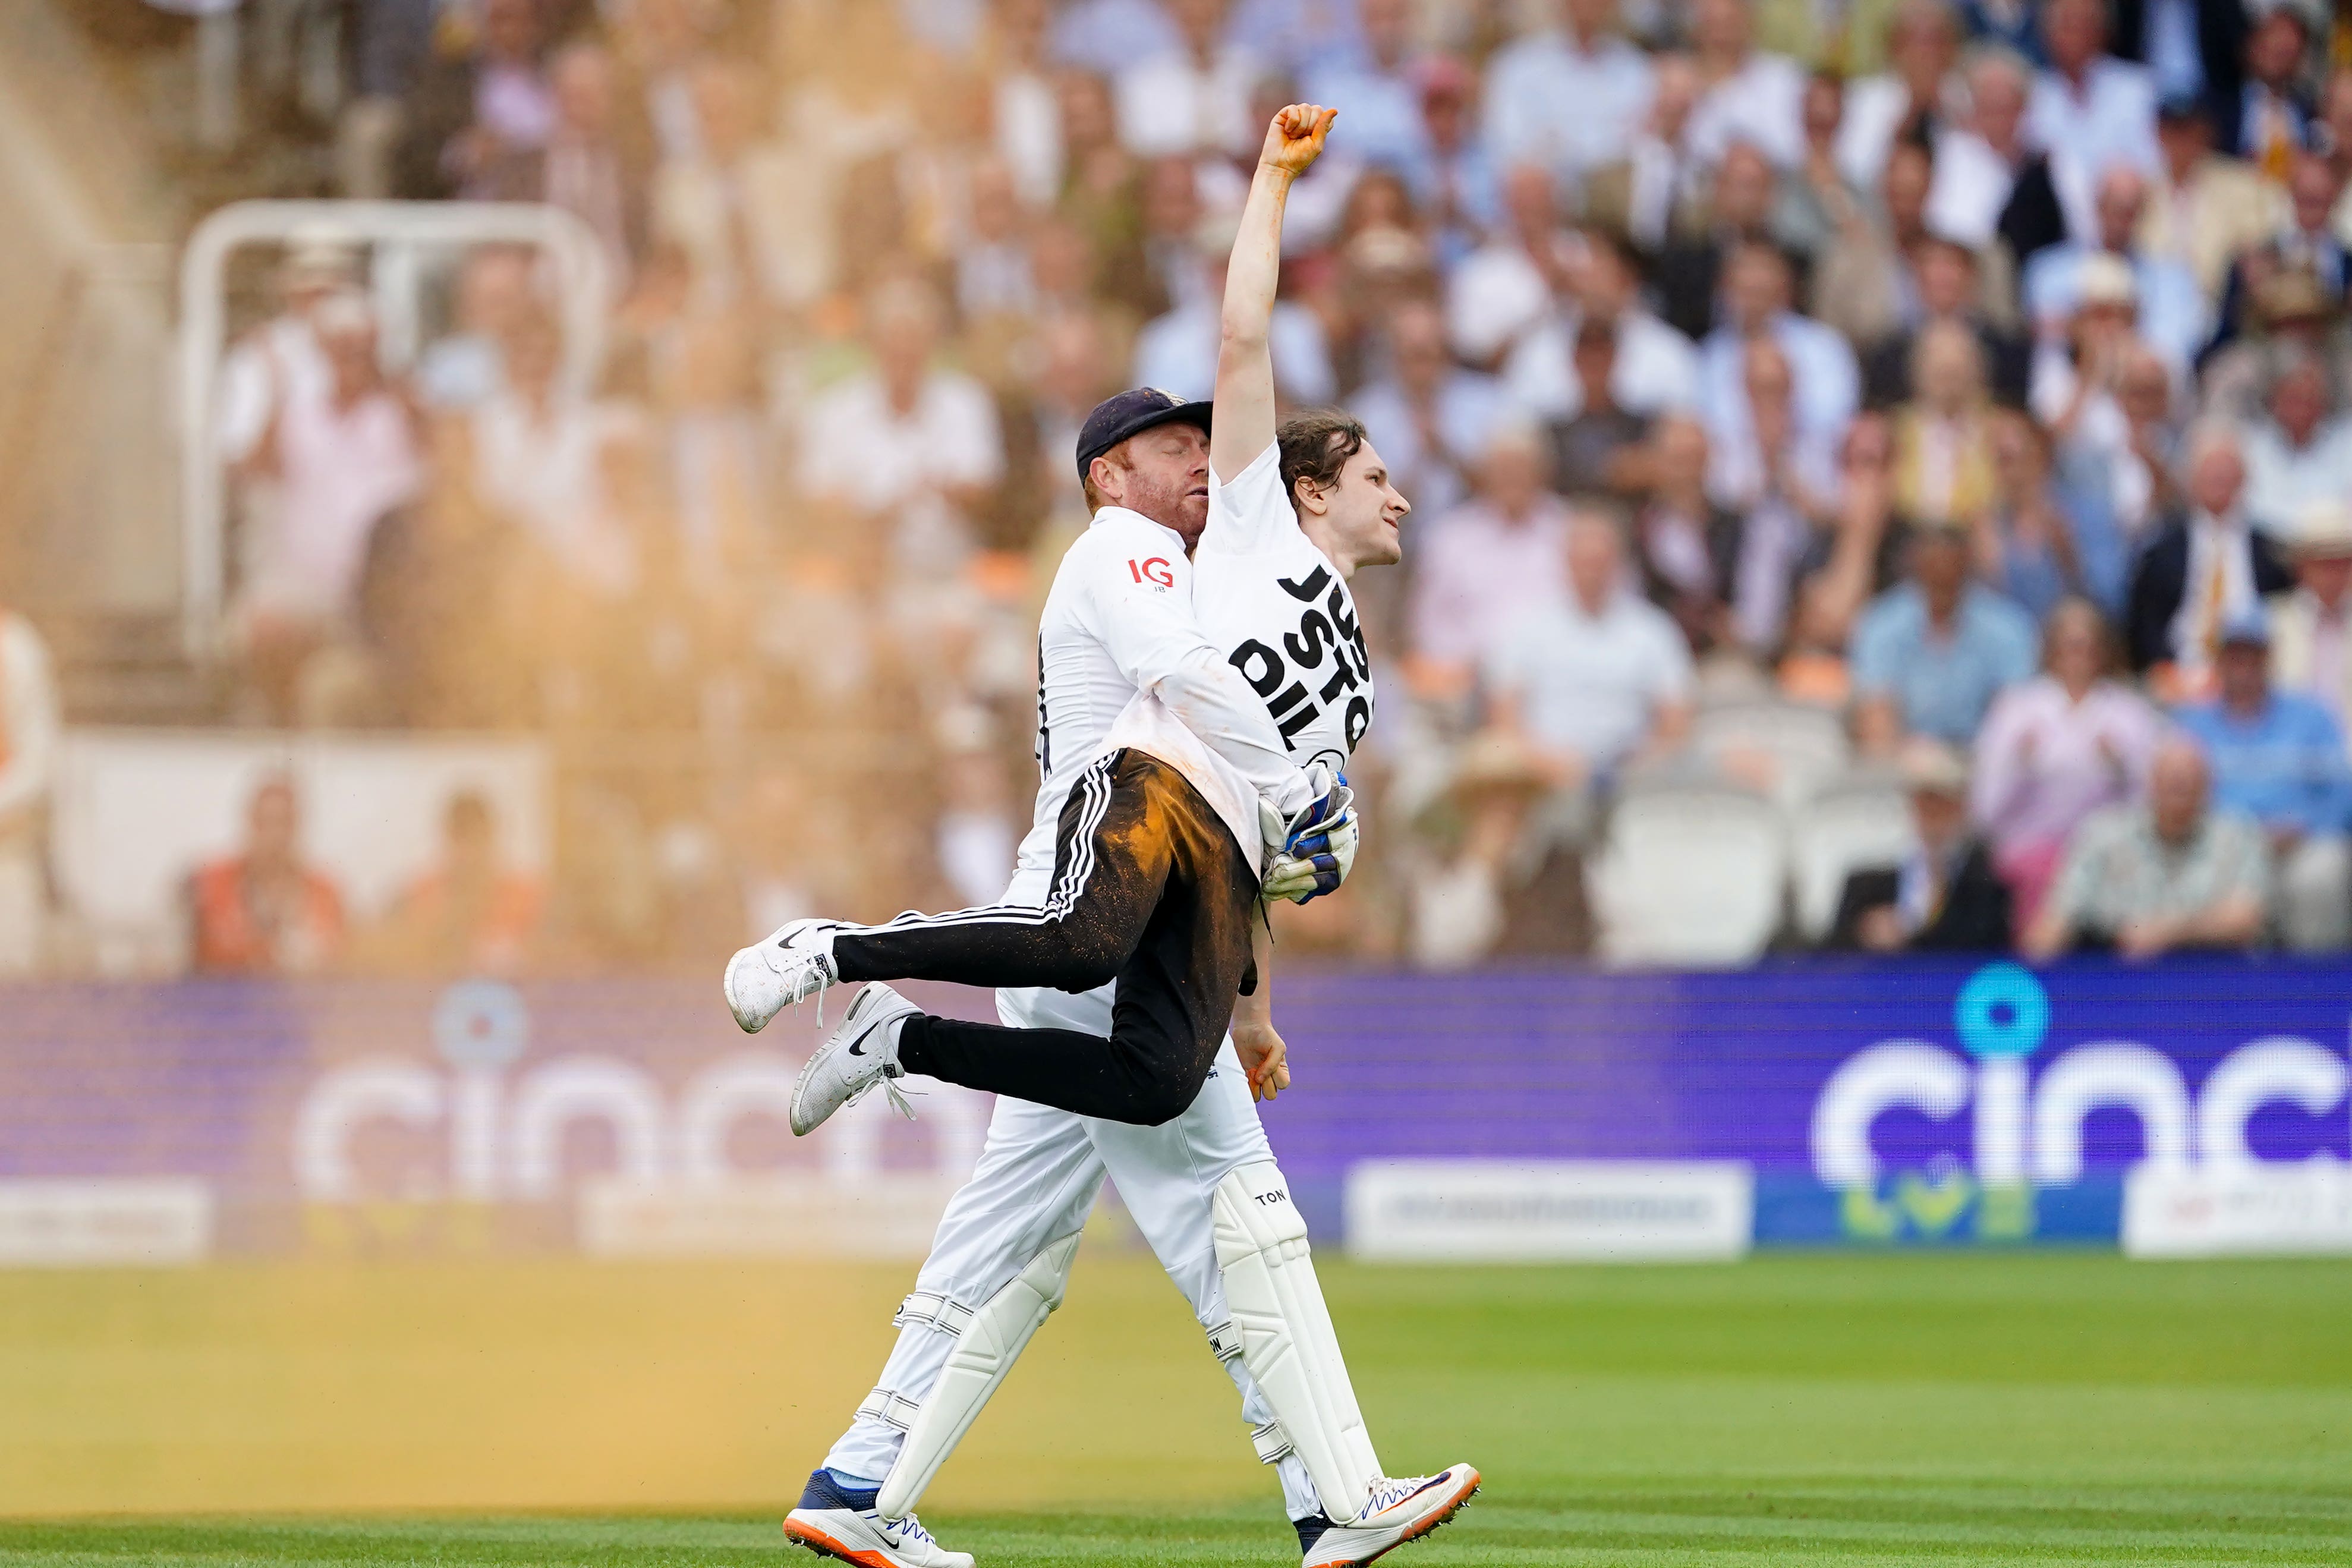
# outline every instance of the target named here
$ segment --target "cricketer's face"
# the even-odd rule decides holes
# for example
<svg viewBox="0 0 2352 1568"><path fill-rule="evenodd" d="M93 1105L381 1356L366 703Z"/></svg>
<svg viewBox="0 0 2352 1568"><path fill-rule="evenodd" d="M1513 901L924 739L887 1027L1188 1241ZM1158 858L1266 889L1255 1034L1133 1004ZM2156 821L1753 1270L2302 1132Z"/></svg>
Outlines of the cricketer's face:
<svg viewBox="0 0 2352 1568"><path fill-rule="evenodd" d="M1111 458L1117 472L1108 486L1097 481L1106 497L1180 533L1189 551L1205 529L1209 500L1209 446L1205 431L1188 422L1171 422L1130 437Z"/></svg>

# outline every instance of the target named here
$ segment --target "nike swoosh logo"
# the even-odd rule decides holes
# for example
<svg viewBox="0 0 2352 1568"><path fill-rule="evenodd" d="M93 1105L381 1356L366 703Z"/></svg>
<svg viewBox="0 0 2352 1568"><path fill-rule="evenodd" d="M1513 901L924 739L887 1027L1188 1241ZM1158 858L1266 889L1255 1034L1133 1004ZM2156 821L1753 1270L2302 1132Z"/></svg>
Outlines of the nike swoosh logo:
<svg viewBox="0 0 2352 1568"><path fill-rule="evenodd" d="M862 1036L860 1039L847 1047L846 1054L853 1056L863 1057Z"/></svg>

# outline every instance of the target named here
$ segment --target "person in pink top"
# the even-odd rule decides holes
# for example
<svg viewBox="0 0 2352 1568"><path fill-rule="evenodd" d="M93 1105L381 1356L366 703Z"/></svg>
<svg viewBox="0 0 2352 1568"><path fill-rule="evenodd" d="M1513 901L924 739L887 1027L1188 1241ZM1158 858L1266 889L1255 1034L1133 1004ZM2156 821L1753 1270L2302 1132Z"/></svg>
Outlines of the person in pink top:
<svg viewBox="0 0 2352 1568"><path fill-rule="evenodd" d="M2127 686L2113 678L2113 636L2099 611L2086 600L2070 596L2054 606L2044 627L2044 673L2003 692L1991 707L1977 739L1971 805L1977 822L1992 847L1996 871L2011 889L2020 930L2031 924L2076 826L2095 810L2138 797L2163 727L2158 714Z"/></svg>

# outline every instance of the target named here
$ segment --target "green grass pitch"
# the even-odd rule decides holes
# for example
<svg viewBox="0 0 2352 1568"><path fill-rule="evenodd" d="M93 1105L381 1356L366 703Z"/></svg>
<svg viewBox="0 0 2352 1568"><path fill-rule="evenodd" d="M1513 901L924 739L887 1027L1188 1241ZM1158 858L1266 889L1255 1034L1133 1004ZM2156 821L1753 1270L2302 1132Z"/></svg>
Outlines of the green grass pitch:
<svg viewBox="0 0 2352 1568"><path fill-rule="evenodd" d="M1485 1471L1486 1490L1454 1525L1390 1560L1412 1568L1469 1564L2352 1564L2352 1261L2148 1265L2089 1253L1769 1256L1731 1268L1390 1270L1328 1264L1326 1281L1384 1458L1395 1468L1469 1458ZM648 1516L0 1521L0 1568L96 1564L509 1564L538 1568L816 1562L783 1547L772 1510L713 1517ZM1135 1504L1072 1493L1063 1511L927 1510L935 1532L990 1564L1116 1568L1297 1562L1289 1535L1271 1502L1151 1503L1149 1475L1134 1477ZM1119 1357L1140 1354L1134 1339L1078 1325L1063 1344L1115 1397Z"/></svg>

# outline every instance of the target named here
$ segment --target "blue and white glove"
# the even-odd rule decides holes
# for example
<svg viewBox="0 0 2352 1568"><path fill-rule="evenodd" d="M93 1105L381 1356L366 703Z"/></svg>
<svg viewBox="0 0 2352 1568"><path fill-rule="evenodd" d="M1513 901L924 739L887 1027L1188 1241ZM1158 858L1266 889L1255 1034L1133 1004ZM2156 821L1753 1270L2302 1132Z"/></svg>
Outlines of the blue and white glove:
<svg viewBox="0 0 2352 1568"><path fill-rule="evenodd" d="M1317 797L1293 819L1284 823L1268 808L1261 807L1270 857L1262 886L1265 899L1286 899L1301 904L1336 890L1352 869L1359 844L1359 823L1346 779L1318 763L1311 766L1308 773L1318 788Z"/></svg>

